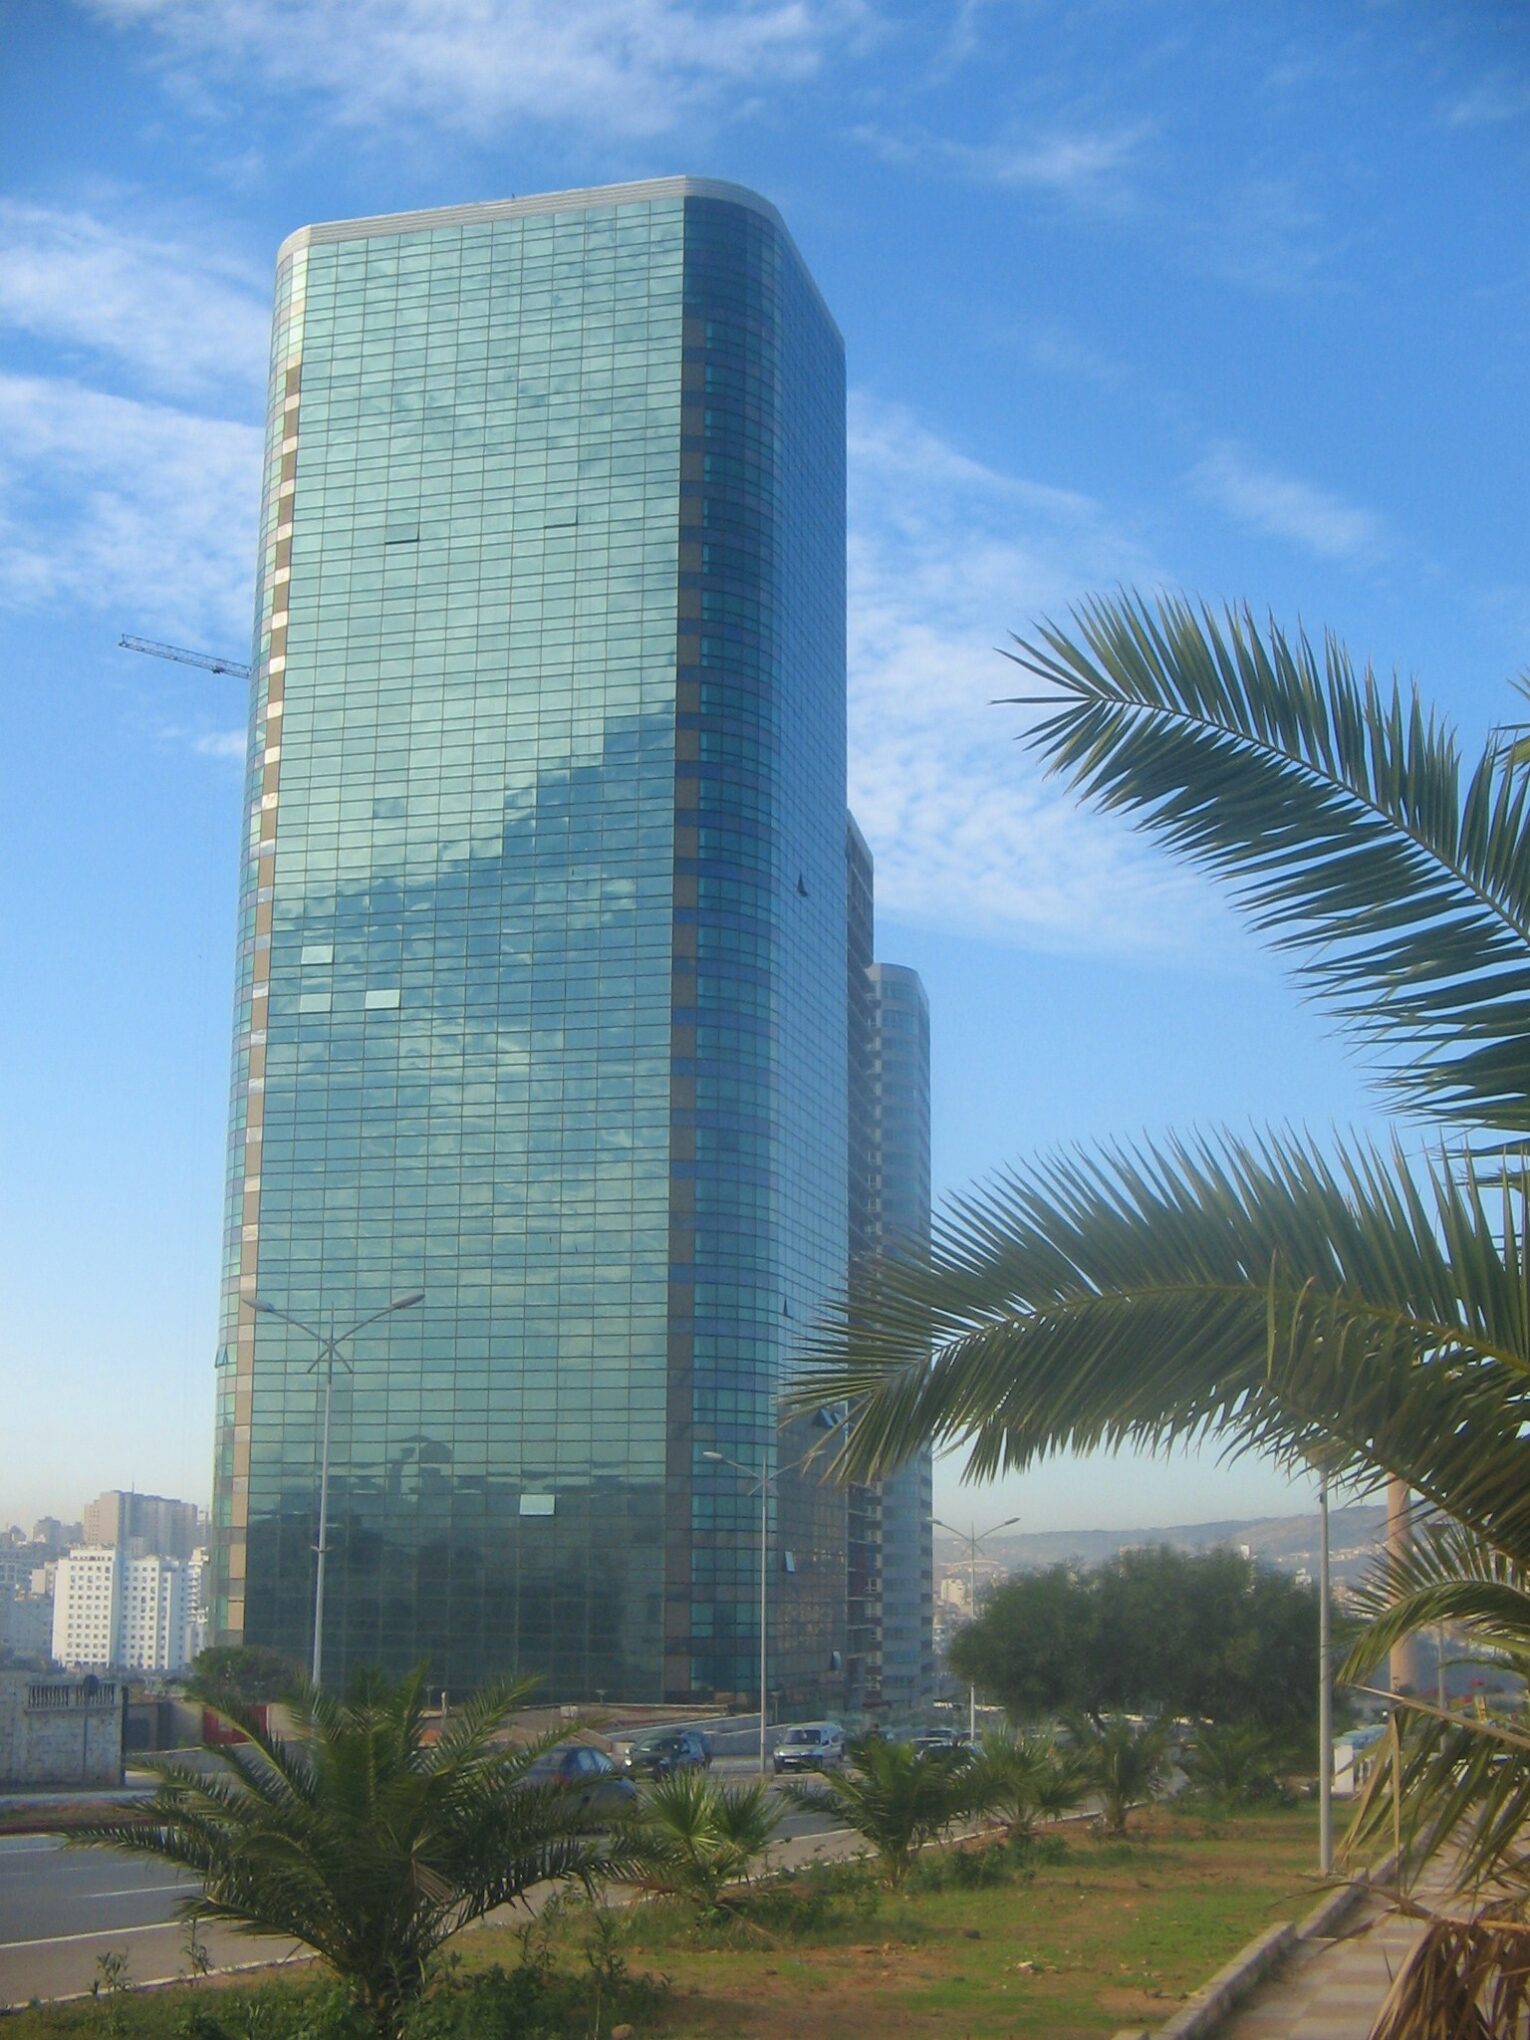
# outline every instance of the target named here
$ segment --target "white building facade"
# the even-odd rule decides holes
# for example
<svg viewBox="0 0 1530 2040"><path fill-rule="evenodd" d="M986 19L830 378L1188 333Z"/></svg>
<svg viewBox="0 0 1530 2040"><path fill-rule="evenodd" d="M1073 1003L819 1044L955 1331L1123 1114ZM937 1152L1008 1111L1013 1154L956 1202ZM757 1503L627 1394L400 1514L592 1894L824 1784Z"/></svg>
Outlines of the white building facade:
<svg viewBox="0 0 1530 2040"><path fill-rule="evenodd" d="M186 1668L196 1635L194 1603L199 1605L199 1567L196 1562L158 1556L136 1557L108 1547L80 1547L58 1562L54 1596L52 1655L57 1662L72 1667L172 1674Z"/></svg>

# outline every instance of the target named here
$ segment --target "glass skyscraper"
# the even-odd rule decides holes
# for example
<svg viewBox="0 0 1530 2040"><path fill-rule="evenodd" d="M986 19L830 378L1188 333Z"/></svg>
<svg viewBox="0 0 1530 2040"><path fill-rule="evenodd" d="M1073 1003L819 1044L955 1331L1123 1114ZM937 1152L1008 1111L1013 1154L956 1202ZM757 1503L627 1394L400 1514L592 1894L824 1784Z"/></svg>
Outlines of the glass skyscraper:
<svg viewBox="0 0 1530 2040"><path fill-rule="evenodd" d="M312 1338L250 1307L256 1296L307 1323L348 1323L416 1288L425 1301L362 1332L335 1378L324 1662L331 1683L370 1662L461 1691L509 1670L542 1675L546 1697L754 1697L760 1508L747 1480L707 1452L782 1474L770 1514L772 1683L791 1707L826 1704L845 1691L846 1500L787 1468L811 1438L777 1435L775 1400L794 1340L845 1273L848 1229L845 786L844 377L839 335L774 208L736 186L673 180L303 228L280 251L264 479L237 986L215 1501L215 1635L309 1655L322 1391Z"/></svg>
<svg viewBox="0 0 1530 2040"><path fill-rule="evenodd" d="M931 1163L930 1018L927 994L917 972L901 964L873 963L867 973L870 995L871 1065L874 1135L868 1164L872 1186L866 1234L872 1251L926 1250L930 1241ZM933 1631L933 1461L927 1447L880 1486L879 1694L891 1715L916 1711L934 1695L936 1668Z"/></svg>

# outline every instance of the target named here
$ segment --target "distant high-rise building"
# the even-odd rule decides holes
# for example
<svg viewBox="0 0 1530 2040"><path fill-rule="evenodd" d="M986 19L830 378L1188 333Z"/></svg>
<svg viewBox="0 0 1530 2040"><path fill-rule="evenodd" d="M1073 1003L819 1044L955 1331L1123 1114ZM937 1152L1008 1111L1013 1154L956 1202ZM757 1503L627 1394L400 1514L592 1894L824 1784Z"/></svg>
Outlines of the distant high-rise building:
<svg viewBox="0 0 1530 2040"><path fill-rule="evenodd" d="M685 1701L757 1687L759 1509L742 1467L781 1476L769 1510L771 1681L792 1709L842 1702L847 1644L846 1498L791 1468L814 1433L777 1434L777 1396L794 1342L847 1269L844 383L841 339L775 209L738 187L681 178L304 228L281 249L271 362L237 981L214 1529L214 1637L309 1653L322 1391L312 1337L250 1307L257 1297L311 1325L344 1325L417 1288L426 1299L363 1332L334 1381L324 1667L337 1683L357 1664L416 1665L456 1692L511 1669L542 1675L547 1695Z"/></svg>
<svg viewBox="0 0 1530 2040"><path fill-rule="evenodd" d="M896 964L874 963L867 974L872 991L874 1126L871 1244L875 1249L927 1248L930 1236L931 1176L930 1021L927 996L917 971ZM881 1571L881 1700L891 1713L907 1712L923 1705L935 1691L932 1455L927 1447L881 1486L880 1535Z"/></svg>
<svg viewBox="0 0 1530 2040"><path fill-rule="evenodd" d="M847 823L847 937L849 1053L849 1250L852 1269L868 1260L878 1245L877 1006L872 974L874 951L874 868L870 849L852 816ZM882 1703L882 1490L874 1484L856 1484L846 1491L848 1560L847 1603L847 1708L876 1710Z"/></svg>
<svg viewBox="0 0 1530 2040"><path fill-rule="evenodd" d="M0 1651L12 1660L26 1660L43 1667L48 1661L51 1650L53 1602L51 1594L26 1593L10 1589L0 1589Z"/></svg>
<svg viewBox="0 0 1530 2040"><path fill-rule="evenodd" d="M185 1668L192 1636L189 1595L191 1576L188 1562L158 1555L134 1556L123 1548L81 1546L58 1562L53 1597L52 1656L68 1668L173 1673Z"/></svg>
<svg viewBox="0 0 1530 2040"><path fill-rule="evenodd" d="M96 1547L118 1547L143 1556L161 1556L186 1559L206 1537L206 1517L196 1504L160 1496L126 1491L107 1491L85 1506L83 1513L83 1542Z"/></svg>

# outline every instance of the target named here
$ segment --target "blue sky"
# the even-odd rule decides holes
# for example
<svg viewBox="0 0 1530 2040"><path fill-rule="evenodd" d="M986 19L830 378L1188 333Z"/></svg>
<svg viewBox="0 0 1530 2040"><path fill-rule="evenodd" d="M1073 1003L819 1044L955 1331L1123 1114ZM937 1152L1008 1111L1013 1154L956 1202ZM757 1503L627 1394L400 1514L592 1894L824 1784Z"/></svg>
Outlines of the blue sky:
<svg viewBox="0 0 1530 2040"><path fill-rule="evenodd" d="M851 381L852 799L878 859L879 953L923 970L935 1009L936 1182L950 1188L1040 1148L1178 1126L1369 1123L1363 1073L1203 886L1045 782L1016 739L1004 633L1118 582L1172 586L1339 632L1358 655L1414 678L1474 738L1514 709L1530 621L1525 400L1530 21L1514 0L1267 0L758 0L6 0L0 34L0 663L7 685L4 1291L0 1519L71 1510L105 1484L206 1496L243 710L237 683L115 650L121 630L242 654L248 641L261 391L274 248L302 222L686 171L748 183L780 205L845 333ZM942 1480L941 1513L1050 1526L1178 1521L1303 1506L1271 1473L1186 1462L1058 1466L976 1496Z"/></svg>

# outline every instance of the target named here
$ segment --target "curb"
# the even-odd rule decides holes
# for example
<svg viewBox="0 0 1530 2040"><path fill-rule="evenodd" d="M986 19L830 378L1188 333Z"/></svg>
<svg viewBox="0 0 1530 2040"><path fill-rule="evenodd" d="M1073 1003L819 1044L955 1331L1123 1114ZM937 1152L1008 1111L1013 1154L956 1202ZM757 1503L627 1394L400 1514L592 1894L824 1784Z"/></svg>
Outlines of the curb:
<svg viewBox="0 0 1530 2040"><path fill-rule="evenodd" d="M1112 2040L1209 2040L1238 2003L1299 1944L1328 1938L1392 1868L1392 1858L1374 1870L1327 1893L1298 1923L1284 1922L1271 1927L1252 1940L1206 1983L1198 1988L1175 2016L1155 2031L1139 2025L1117 2031Z"/></svg>

